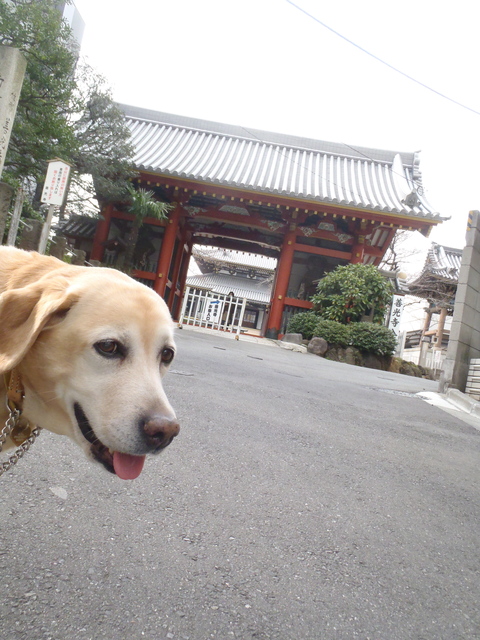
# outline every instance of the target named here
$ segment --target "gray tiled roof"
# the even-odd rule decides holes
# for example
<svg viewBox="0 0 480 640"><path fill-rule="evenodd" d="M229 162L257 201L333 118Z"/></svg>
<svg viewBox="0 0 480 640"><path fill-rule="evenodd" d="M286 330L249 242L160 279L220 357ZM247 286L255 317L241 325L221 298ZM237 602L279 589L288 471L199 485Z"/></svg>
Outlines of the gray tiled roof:
<svg viewBox="0 0 480 640"><path fill-rule="evenodd" d="M193 253L194 257L198 257L205 260L212 259L210 260L219 261L226 264L239 265L246 267L251 267L256 269L272 271L276 268L277 260L271 257L235 250L206 247L200 248L194 246Z"/></svg>
<svg viewBox="0 0 480 640"><path fill-rule="evenodd" d="M138 169L168 176L245 189L249 191L291 197L301 200L400 214L409 217L442 220L423 197L418 153L407 153L358 147L262 131L157 112L125 105L118 105L125 114L135 150L134 164Z"/></svg>
<svg viewBox="0 0 480 640"><path fill-rule="evenodd" d="M196 287L207 289L217 293L227 295L233 291L234 296L245 298L252 301L268 304L270 302L272 282L253 280L245 278L223 274L215 274L194 275L187 278L187 286Z"/></svg>
<svg viewBox="0 0 480 640"><path fill-rule="evenodd" d="M447 247L433 242L428 252L424 269L424 273L428 273L445 280L457 283L460 271L463 251L460 249Z"/></svg>
<svg viewBox="0 0 480 640"><path fill-rule="evenodd" d="M95 233L98 222L98 218L89 216L72 215L65 220L58 223L55 229L58 232L68 237L93 238Z"/></svg>

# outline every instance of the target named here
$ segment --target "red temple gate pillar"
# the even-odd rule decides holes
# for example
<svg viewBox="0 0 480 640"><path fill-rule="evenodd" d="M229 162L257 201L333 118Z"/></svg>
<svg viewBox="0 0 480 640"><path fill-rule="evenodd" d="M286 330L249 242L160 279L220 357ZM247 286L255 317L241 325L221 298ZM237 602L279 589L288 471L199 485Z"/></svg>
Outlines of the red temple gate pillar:
<svg viewBox="0 0 480 640"><path fill-rule="evenodd" d="M293 261L295 248L296 234L296 229L286 232L279 259L273 293L271 301L271 306L265 335L269 338L277 338L280 331L282 318L285 302Z"/></svg>
<svg viewBox="0 0 480 640"><path fill-rule="evenodd" d="M90 256L90 260L102 261L104 250L104 243L107 241L110 227L111 215L112 215L113 205L109 203L101 213L103 219L100 219L97 225L95 235L94 237L92 250Z"/></svg>
<svg viewBox="0 0 480 640"><path fill-rule="evenodd" d="M182 261L184 254L187 231L184 226L184 228L180 230L179 246L173 267L171 290L168 299L166 301L171 311L173 311L175 304L176 291L179 290L179 280Z"/></svg>
<svg viewBox="0 0 480 640"><path fill-rule="evenodd" d="M363 263L364 257L365 239L365 235L359 235L355 237L355 242L352 248L352 252L351 263L355 264L356 263Z"/></svg>
<svg viewBox="0 0 480 640"><path fill-rule="evenodd" d="M177 232L179 224L180 212L180 204L176 203L175 208L171 213L165 229L165 233L162 242L160 254L157 269L157 276L154 283L154 289L160 296L164 297L167 285L168 278L168 274L174 249Z"/></svg>
<svg viewBox="0 0 480 640"><path fill-rule="evenodd" d="M180 292L179 299L179 303L177 308L171 310L173 314L174 319L178 320L184 297L185 293L186 285L186 281L188 274L188 269L193 247L193 238L189 238L187 242L187 250L182 251L182 259L180 271L178 278L178 288Z"/></svg>

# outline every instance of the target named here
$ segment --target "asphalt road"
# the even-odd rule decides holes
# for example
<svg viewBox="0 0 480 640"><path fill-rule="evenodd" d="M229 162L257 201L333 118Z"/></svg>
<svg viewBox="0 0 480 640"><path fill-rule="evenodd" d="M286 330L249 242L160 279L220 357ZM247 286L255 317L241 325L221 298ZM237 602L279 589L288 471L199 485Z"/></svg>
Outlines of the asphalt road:
<svg viewBox="0 0 480 640"><path fill-rule="evenodd" d="M0 637L4 640L50 640L279 639L447 640L480 638L480 431L412 395L420 390L436 390L436 383L326 361L316 356L181 330L178 336L180 352L165 385L182 424L181 434L162 456L148 461L144 473L134 482L121 481L88 462L70 441L44 433L17 468L0 479Z"/></svg>

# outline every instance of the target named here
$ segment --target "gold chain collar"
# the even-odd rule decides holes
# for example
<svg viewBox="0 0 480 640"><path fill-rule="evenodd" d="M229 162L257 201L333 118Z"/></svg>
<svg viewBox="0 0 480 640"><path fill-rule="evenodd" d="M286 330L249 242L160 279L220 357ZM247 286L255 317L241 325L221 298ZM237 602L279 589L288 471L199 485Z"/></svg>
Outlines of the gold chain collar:
<svg viewBox="0 0 480 640"><path fill-rule="evenodd" d="M9 434L15 445L19 446L25 442L32 434L35 427L27 420L21 417L25 392L21 376L16 368L4 375L5 382L7 389L6 399L7 407L11 415L13 414L17 416L15 423Z"/></svg>

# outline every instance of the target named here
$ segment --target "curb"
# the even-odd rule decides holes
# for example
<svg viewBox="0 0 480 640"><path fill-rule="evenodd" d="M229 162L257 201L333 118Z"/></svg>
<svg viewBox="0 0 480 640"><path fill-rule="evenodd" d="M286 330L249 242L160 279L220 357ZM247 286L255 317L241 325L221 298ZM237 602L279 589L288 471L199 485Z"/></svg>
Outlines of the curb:
<svg viewBox="0 0 480 640"><path fill-rule="evenodd" d="M275 341L274 341L277 345L284 349L294 351L296 352L307 353L307 347L304 345L300 345L295 343L287 342L281 340L277 340Z"/></svg>
<svg viewBox="0 0 480 640"><path fill-rule="evenodd" d="M463 393L456 389L448 389L445 395L448 401L457 408L476 417L480 417L480 403Z"/></svg>

